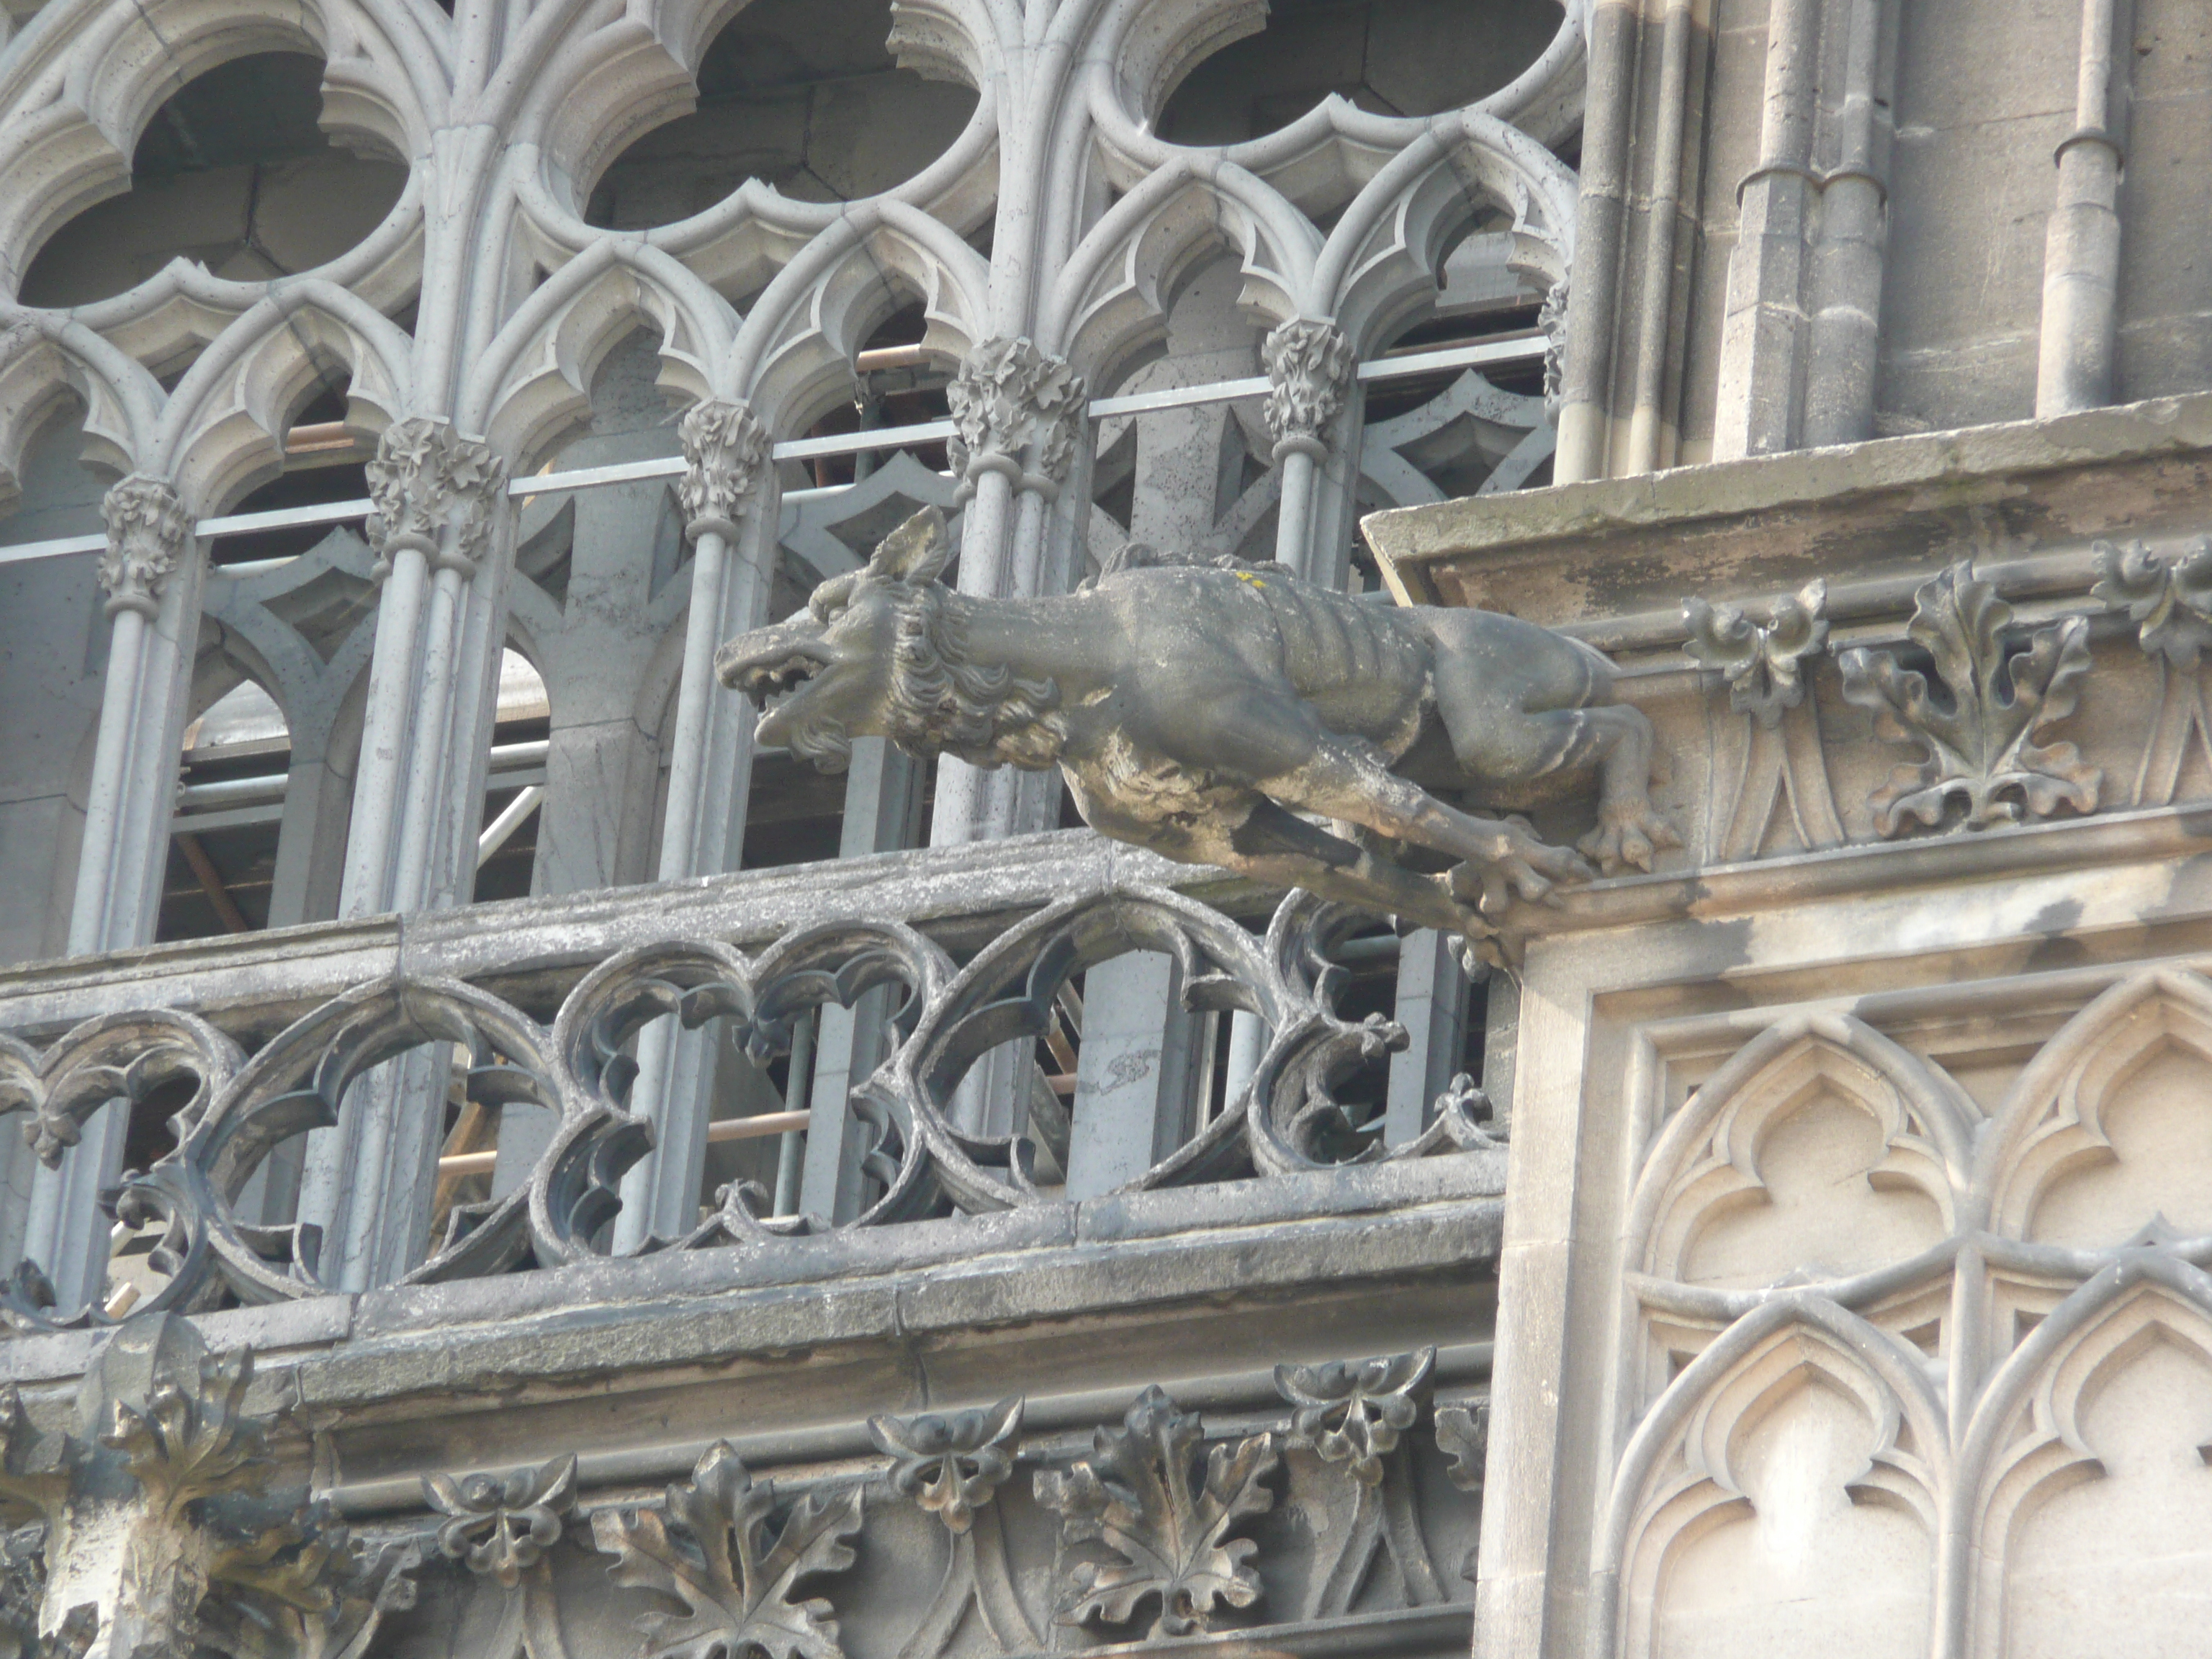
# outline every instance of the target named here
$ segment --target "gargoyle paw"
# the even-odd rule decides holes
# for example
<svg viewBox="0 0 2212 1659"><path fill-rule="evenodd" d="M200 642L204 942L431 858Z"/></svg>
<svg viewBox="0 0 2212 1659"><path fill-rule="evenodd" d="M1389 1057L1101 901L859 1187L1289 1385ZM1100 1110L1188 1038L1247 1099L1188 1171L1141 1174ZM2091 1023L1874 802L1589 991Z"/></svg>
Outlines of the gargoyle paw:
<svg viewBox="0 0 2212 1659"><path fill-rule="evenodd" d="M1656 851L1683 845L1680 833L1646 799L1601 804L1598 827L1577 842L1578 850L1608 876L1631 866L1650 872Z"/></svg>
<svg viewBox="0 0 2212 1659"><path fill-rule="evenodd" d="M1593 870L1574 850L1545 843L1521 824L1512 824L1492 856L1456 866L1451 873L1455 892L1463 900L1474 900L1481 915L1495 918L1504 914L1516 896L1527 902L1559 902L1554 888L1561 884L1578 884L1592 878Z"/></svg>

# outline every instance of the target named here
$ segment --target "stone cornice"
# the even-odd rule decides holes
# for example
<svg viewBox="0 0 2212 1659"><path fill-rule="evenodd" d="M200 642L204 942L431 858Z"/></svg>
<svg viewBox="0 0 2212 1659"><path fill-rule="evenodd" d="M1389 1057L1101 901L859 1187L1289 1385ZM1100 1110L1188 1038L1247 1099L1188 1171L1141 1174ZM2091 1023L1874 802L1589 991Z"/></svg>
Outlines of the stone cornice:
<svg viewBox="0 0 2212 1659"><path fill-rule="evenodd" d="M2106 535L2154 536L2168 519L2177 529L2198 519L2212 464L2212 394L2192 394L2055 417L1905 436L1375 513L1361 526L1401 603L1498 605L1551 625L1584 623L1597 643L1638 643L1633 622L1670 615L1680 640L1679 601L1689 592L1716 599L1827 575L1840 600L1846 581L1893 576L1910 585L1957 556L2013 559ZM1649 553L1664 556L1638 575L1622 572L1622 561Z"/></svg>

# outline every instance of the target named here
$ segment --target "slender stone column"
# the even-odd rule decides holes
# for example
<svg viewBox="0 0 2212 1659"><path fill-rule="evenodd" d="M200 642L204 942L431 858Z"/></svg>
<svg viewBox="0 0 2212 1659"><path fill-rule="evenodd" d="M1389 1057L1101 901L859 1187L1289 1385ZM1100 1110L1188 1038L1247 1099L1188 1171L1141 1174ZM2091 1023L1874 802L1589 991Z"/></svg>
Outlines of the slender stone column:
<svg viewBox="0 0 2212 1659"><path fill-rule="evenodd" d="M112 629L68 941L70 954L89 953L149 942L158 915L199 604L201 563L191 553L191 516L167 482L134 474L111 488L102 505L109 543L98 572ZM118 1100L93 1116L58 1169L35 1172L22 1253L46 1271L63 1307L76 1307L97 1296L106 1256L105 1223L97 1208L97 1193L120 1172L128 1110Z"/></svg>
<svg viewBox="0 0 2212 1659"><path fill-rule="evenodd" d="M746 403L717 400L694 405L678 428L688 466L678 492L695 552L658 875L663 881L717 872L731 866L742 842L752 723L743 700L724 695L714 679L713 659L720 641L762 621L774 556L774 511L757 511L769 453L769 432ZM655 1147L625 1178L615 1239L617 1249L635 1249L653 1231L669 1236L687 1228L695 1216L705 1155L706 1102L714 1058L704 1032L681 1032L674 1020L664 1018L642 1031L629 1106L653 1122Z"/></svg>
<svg viewBox="0 0 2212 1659"><path fill-rule="evenodd" d="M1457 1071L1464 1046L1468 985L1450 937L1436 930L1417 930L1401 939L1395 1018L1408 1032L1407 1048L1390 1056L1383 1128L1385 1145L1395 1147L1416 1139L1426 1126L1429 1108Z"/></svg>
<svg viewBox="0 0 2212 1659"><path fill-rule="evenodd" d="M461 437L442 419L410 417L386 428L367 471L374 508L367 530L379 556L373 576L382 586L341 909L349 917L416 907L428 881L437 783L446 775L443 752L456 684L467 665L456 661L465 586L473 581L504 501L505 468L485 444Z"/></svg>
<svg viewBox="0 0 2212 1659"><path fill-rule="evenodd" d="M381 593L340 909L347 916L434 908L466 900L502 631L498 623L507 518L505 465L485 442L461 435L444 419L412 416L386 428L367 471L374 511L368 525ZM299 1218L324 1228L321 1273L334 1287L352 1290L391 1280L417 1261L425 1243L451 1065L446 1044L432 1044L376 1068L354 1086L339 1124L311 1136L301 1181Z"/></svg>
<svg viewBox="0 0 2212 1659"><path fill-rule="evenodd" d="M1806 287L1809 222L1819 179L1812 169L1821 0L1772 0L1769 14L1760 160L1739 185L1739 240L1729 265L1721 344L1714 453L1717 460L1788 450L1799 443L1803 356L1808 329Z"/></svg>
<svg viewBox="0 0 2212 1659"><path fill-rule="evenodd" d="M971 352L946 392L957 435L947 445L953 468L963 476L962 497L967 503L957 580L959 591L988 598L1038 592L1045 512L1068 475L1081 425L1086 393L1083 380L1061 359L1047 355L1024 337L988 339ZM939 758L931 844L954 845L1046 826L1018 822L1021 792L1009 772L983 770L949 757Z"/></svg>
<svg viewBox="0 0 2212 1659"><path fill-rule="evenodd" d="M1559 366L1554 480L1562 483L1606 476L1611 444L1613 357L1623 246L1626 230L1637 66L1642 26L1638 0L1598 0L1590 15L1581 179L1577 207L1577 268L1565 314Z"/></svg>
<svg viewBox="0 0 2212 1659"><path fill-rule="evenodd" d="M831 1003L822 1007L808 1092L788 1104L811 1112L797 1208L839 1224L849 1220L860 1211L861 1194L862 1127L849 1111L849 1092L874 1070L886 1052L885 1036L897 994L892 988L878 988L861 995L850 1010ZM912 846L919 830L921 766L879 737L855 740L848 779L839 857L850 858Z"/></svg>
<svg viewBox="0 0 2212 1659"><path fill-rule="evenodd" d="M2128 116L2128 47L2131 43L2131 8L2126 0L2082 0L2075 127L2057 150L2057 182L2054 208L2048 222L2036 405L2039 417L2100 406L2113 402L2117 374L2117 301L2122 228L2118 208Z"/></svg>
<svg viewBox="0 0 2212 1659"><path fill-rule="evenodd" d="M1313 540L1321 469L1333 455L1328 438L1340 423L1355 383L1356 360L1352 341L1332 322L1299 319L1280 324L1267 336L1261 354L1272 386L1264 412L1273 444L1272 459L1282 469L1282 488L1278 514L1277 561L1300 574L1316 577Z"/></svg>
<svg viewBox="0 0 2212 1659"><path fill-rule="evenodd" d="M1194 1042L1202 1021L1182 1006L1181 975L1174 957L1153 951L1133 951L1097 965L1085 975L1083 1018L1065 1195L1072 1200L1097 1196L1133 1180L1187 1139L1191 1125Z"/></svg>
<svg viewBox="0 0 2212 1659"><path fill-rule="evenodd" d="M1846 5L1844 90L1835 114L1836 161L1823 181L1821 225L1813 252L1813 307L1802 437L1808 447L1863 441L1873 435L1880 311L1887 225L1887 188L1893 132L1893 88L1899 8L1893 0L1841 0Z"/></svg>

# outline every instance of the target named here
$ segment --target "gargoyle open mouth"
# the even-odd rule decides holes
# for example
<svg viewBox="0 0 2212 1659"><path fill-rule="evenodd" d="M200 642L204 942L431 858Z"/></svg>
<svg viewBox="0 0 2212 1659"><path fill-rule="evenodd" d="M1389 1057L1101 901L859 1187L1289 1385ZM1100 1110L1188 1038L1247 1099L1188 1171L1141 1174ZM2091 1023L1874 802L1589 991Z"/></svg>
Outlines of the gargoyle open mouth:
<svg viewBox="0 0 2212 1659"><path fill-rule="evenodd" d="M814 678L827 665L810 653L798 652L775 660L747 665L738 672L737 685L757 708L764 709L769 698L792 690Z"/></svg>

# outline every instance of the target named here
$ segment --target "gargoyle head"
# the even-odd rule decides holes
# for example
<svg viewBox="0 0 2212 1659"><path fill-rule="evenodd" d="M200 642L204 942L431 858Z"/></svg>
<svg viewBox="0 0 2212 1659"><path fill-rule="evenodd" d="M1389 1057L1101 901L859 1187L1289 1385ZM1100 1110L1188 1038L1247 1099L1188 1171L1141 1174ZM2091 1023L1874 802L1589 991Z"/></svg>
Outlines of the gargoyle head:
<svg viewBox="0 0 2212 1659"><path fill-rule="evenodd" d="M828 772L843 770L854 738L884 735L916 756L948 751L979 765L1050 766L1064 736L1064 725L1052 711L1058 696L1051 683L1022 680L1000 665L969 661L960 606L972 604L935 582L951 554L943 514L933 506L908 519L884 540L864 568L820 584L800 614L725 642L715 654L715 670L723 685L742 691L765 710L755 734L763 747L786 747ZM770 709L769 698L789 692Z"/></svg>

